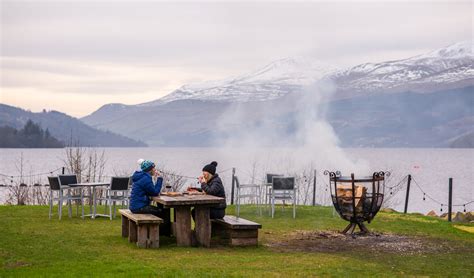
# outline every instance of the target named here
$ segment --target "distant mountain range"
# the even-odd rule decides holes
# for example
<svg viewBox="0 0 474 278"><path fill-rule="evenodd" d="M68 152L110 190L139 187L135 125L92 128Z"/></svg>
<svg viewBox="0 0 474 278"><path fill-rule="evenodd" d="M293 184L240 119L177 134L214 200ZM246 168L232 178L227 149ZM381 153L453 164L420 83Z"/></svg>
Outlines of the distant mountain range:
<svg viewBox="0 0 474 278"><path fill-rule="evenodd" d="M278 60L267 65L260 69L253 72L236 77L228 78L223 80L203 82L195 84L185 85L160 99L139 105L140 106L151 106L163 104L178 100L197 100L227 102L236 102L265 101L279 98L289 93L300 91L303 87L311 84L319 80L330 73L336 71L335 67L302 57L295 57Z"/></svg>
<svg viewBox="0 0 474 278"><path fill-rule="evenodd" d="M428 53L401 60L376 63L366 63L346 69L338 69L329 65L303 57L288 58L275 61L264 67L248 74L217 81L211 81L185 85L157 100L139 105L140 106L154 106L174 101L187 99L224 102L233 102L264 101L279 98L289 93L300 91L315 82L323 79L332 81L337 88L337 92L332 98L354 97L379 93L404 92L408 91L425 93L447 89L470 86L474 84L474 59L472 42L461 42Z"/></svg>
<svg viewBox="0 0 474 278"><path fill-rule="evenodd" d="M423 93L427 93L444 89L448 89L472 86L474 83L474 63L473 46L472 42L461 42L428 53L401 60L378 63L367 63L333 73L329 77L337 84L339 97L354 97L354 95L369 95L382 93L388 93L409 91Z"/></svg>
<svg viewBox="0 0 474 278"><path fill-rule="evenodd" d="M108 104L82 119L87 124L103 130L109 130L157 146L208 146L216 143L216 139L227 138L234 130L257 129L265 117L265 126L279 131L282 137L291 137L298 119L294 118L298 108L297 103L314 82L321 81L334 89L332 94L322 96L324 114L340 139L343 146L354 147L464 147L469 140L461 138L474 131L474 59L472 42L462 42L421 55L402 60L363 64L346 69L338 69L301 57L278 60L252 73L223 80L184 85L166 96L151 102L136 105ZM240 114L238 120L224 125L222 119L236 111ZM148 122L142 123L143 114L147 114Z"/></svg>
<svg viewBox="0 0 474 278"><path fill-rule="evenodd" d="M109 131L102 131L87 125L78 119L56 111L34 113L18 108L2 104L0 104L0 127L6 126L18 129L22 128L29 119L40 126L44 129L48 129L51 135L67 144L71 142L78 145L95 147L99 146L104 147L142 147L147 145L139 140L130 139L124 136L113 133Z"/></svg>
<svg viewBox="0 0 474 278"><path fill-rule="evenodd" d="M457 148L474 148L474 132L470 132L466 134L465 134L453 139L450 144L450 147Z"/></svg>

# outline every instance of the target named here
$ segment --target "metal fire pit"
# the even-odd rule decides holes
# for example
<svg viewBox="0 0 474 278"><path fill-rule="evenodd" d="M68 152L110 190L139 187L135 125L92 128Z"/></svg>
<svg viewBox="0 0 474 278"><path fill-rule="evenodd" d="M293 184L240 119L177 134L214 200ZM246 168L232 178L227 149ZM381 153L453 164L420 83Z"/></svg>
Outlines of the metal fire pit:
<svg viewBox="0 0 474 278"><path fill-rule="evenodd" d="M383 202L385 186L385 176L389 176L390 172L374 172L372 176L355 178L353 173L349 176L342 176L339 171L334 172L326 171L323 173L329 175L330 189L333 204L336 210L343 219L351 223L341 232L353 234L357 225L360 229L361 233L368 233L369 231L362 222L366 221L370 223L380 209Z"/></svg>

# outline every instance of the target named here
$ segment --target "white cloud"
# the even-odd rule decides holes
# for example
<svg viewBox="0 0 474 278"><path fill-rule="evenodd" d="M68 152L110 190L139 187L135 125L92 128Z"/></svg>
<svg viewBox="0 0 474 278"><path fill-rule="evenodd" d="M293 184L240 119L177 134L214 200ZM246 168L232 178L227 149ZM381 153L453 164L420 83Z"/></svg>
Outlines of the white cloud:
<svg viewBox="0 0 474 278"><path fill-rule="evenodd" d="M178 88L183 84L194 82L208 78L220 78L222 73L214 69L204 68L183 74L180 67L145 65L116 64L103 62L70 60L54 60L43 58L17 57L2 57L1 62L2 73L0 77L1 83L1 102L15 105L37 111L44 109L56 109L75 116L82 116L93 111L106 103L115 103L136 104L154 100L161 97ZM74 103L81 105L70 105Z"/></svg>
<svg viewBox="0 0 474 278"><path fill-rule="evenodd" d="M41 1L3 1L1 16L2 92L20 88L34 88L37 93L46 91L61 99L61 94L107 95L114 96L114 102L125 102L131 99L128 95L134 94L156 98L190 82L217 79L250 71L279 58L308 54L323 62L347 66L359 63L397 59L415 55L459 41L472 39L472 2L452 2L426 1L413 3L408 1L388 2L295 2L242 2L220 3L213 2L197 3L146 1L101 1L97 2L83 1L46 2ZM85 103L91 111L98 106Z"/></svg>

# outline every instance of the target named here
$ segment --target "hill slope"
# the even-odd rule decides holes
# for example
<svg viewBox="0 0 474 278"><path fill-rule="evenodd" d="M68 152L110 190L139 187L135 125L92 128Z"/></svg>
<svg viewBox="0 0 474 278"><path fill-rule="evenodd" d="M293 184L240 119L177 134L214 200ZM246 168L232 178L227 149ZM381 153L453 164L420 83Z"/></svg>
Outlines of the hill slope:
<svg viewBox="0 0 474 278"><path fill-rule="evenodd" d="M102 131L87 125L78 119L56 111L33 113L16 107L0 104L0 126L9 126L18 129L22 128L29 119L38 124L44 129L48 129L52 136L66 143L66 144L72 140L83 146L120 147L130 147L147 146L143 143L108 131Z"/></svg>

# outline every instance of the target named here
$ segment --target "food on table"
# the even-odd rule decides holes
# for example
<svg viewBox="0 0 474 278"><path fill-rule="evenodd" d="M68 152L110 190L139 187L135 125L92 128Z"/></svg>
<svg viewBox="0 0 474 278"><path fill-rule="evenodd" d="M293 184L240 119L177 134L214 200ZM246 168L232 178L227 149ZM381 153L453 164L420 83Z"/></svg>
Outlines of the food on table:
<svg viewBox="0 0 474 278"><path fill-rule="evenodd" d="M185 191L187 192L183 192L183 194L192 195L203 195L207 194L205 192L193 191Z"/></svg>
<svg viewBox="0 0 474 278"><path fill-rule="evenodd" d="M165 192L160 195L171 196L181 196L184 194L181 192Z"/></svg>

